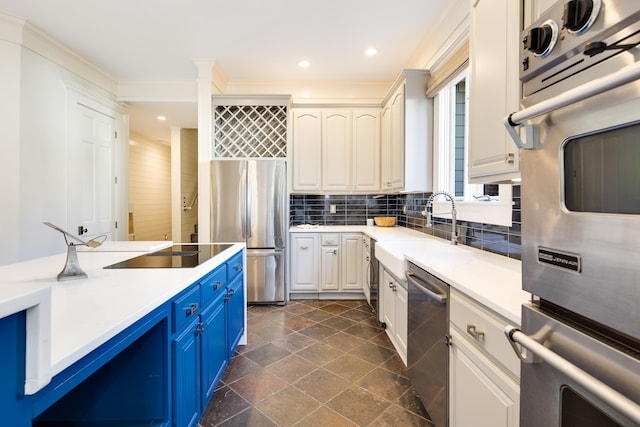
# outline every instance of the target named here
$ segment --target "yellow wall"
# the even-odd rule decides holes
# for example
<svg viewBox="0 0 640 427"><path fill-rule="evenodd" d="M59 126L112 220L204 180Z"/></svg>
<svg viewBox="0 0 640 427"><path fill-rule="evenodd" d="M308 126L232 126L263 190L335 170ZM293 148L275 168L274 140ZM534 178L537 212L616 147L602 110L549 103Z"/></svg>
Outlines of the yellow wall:
<svg viewBox="0 0 640 427"><path fill-rule="evenodd" d="M180 134L180 155L181 171L180 175L181 191L181 204L185 197L188 206L192 204L198 188L198 165L197 160L198 138L196 129L181 129ZM198 221L198 206L197 199L190 210L182 210L181 223L181 228L182 242L190 242L190 237L194 230L194 226ZM177 237L174 241L178 241Z"/></svg>
<svg viewBox="0 0 640 427"><path fill-rule="evenodd" d="M133 218L133 235L128 236L130 240L172 240L171 231L171 206L170 145L162 143L153 142L132 134L129 141L129 211Z"/></svg>

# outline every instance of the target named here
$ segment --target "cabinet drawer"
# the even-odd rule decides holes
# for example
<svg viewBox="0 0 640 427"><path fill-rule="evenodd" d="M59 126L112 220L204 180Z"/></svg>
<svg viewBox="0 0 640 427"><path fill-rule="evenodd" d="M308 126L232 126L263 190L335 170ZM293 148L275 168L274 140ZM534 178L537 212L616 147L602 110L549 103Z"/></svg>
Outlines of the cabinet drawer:
<svg viewBox="0 0 640 427"><path fill-rule="evenodd" d="M224 265L219 267L200 281L200 287L201 305L204 310L218 295L222 293L227 281L227 269Z"/></svg>
<svg viewBox="0 0 640 427"><path fill-rule="evenodd" d="M243 251L240 251L226 262L227 267L227 281L229 282L239 275L243 270Z"/></svg>
<svg viewBox="0 0 640 427"><path fill-rule="evenodd" d="M321 245L324 246L330 246L339 245L340 239L340 238L339 234L323 234L325 233L321 234Z"/></svg>
<svg viewBox="0 0 640 427"><path fill-rule="evenodd" d="M201 301L199 284L196 284L178 297L171 303L172 309L173 327L172 332L178 332L181 330L199 314Z"/></svg>
<svg viewBox="0 0 640 427"><path fill-rule="evenodd" d="M520 377L520 361L515 354L503 332L504 326L509 322L502 320L496 315L477 305L458 293L452 292L450 303L450 321L467 339L484 351L486 355L517 379Z"/></svg>

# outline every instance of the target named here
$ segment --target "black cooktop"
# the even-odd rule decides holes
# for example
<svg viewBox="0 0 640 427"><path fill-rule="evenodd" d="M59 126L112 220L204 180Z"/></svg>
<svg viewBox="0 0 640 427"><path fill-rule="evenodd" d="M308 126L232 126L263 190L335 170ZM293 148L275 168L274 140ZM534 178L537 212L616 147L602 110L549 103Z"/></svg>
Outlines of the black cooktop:
<svg viewBox="0 0 640 427"><path fill-rule="evenodd" d="M106 269L148 268L191 268L199 265L232 246L232 244L179 244L154 252L142 255L120 262L104 267Z"/></svg>

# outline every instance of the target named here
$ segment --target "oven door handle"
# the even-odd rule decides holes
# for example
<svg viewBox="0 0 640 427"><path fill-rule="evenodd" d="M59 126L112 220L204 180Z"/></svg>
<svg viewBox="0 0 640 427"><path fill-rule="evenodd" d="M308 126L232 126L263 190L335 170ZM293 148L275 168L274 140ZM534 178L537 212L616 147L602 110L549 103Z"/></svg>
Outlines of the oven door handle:
<svg viewBox="0 0 640 427"><path fill-rule="evenodd" d="M604 77L598 78L569 90L561 94L538 103L532 106L510 114L504 118L504 124L511 137L518 148L533 149L539 147L537 125L525 125L525 142L522 141L516 127L521 125L528 120L556 110L560 108L583 100L631 82L640 78L640 62L636 62Z"/></svg>
<svg viewBox="0 0 640 427"><path fill-rule="evenodd" d="M504 332L519 358L525 363L537 363L544 362L572 380L619 412L640 425L640 405L610 387L552 351L534 339L528 336L518 329L510 325L505 325ZM516 344L518 344L527 351L526 357Z"/></svg>

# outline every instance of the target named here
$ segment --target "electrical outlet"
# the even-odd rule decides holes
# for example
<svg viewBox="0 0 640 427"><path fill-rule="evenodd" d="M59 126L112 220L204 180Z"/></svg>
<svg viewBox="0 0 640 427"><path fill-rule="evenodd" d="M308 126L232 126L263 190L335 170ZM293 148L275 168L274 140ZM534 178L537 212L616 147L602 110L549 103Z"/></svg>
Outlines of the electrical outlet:
<svg viewBox="0 0 640 427"><path fill-rule="evenodd" d="M335 204L331 204L330 207L330 212L331 214L335 214L336 212L336 206Z"/></svg>

